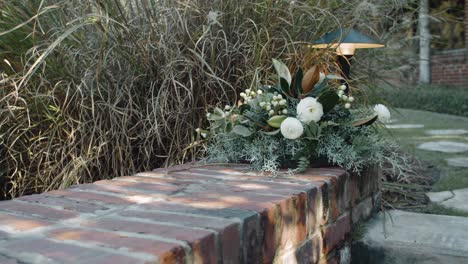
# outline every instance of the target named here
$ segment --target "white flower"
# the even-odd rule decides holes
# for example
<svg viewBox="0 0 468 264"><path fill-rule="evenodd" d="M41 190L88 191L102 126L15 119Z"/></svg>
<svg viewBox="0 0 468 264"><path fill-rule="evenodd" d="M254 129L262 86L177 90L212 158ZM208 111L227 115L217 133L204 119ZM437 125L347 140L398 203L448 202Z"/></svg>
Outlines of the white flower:
<svg viewBox="0 0 468 264"><path fill-rule="evenodd" d="M389 122L391 118L391 116L390 112L387 107L381 104L378 104L374 106L374 111L376 115L378 115L379 122L380 121L384 123Z"/></svg>
<svg viewBox="0 0 468 264"><path fill-rule="evenodd" d="M277 96L278 101L279 100L282 99L282 95L280 94L278 95Z"/></svg>
<svg viewBox="0 0 468 264"><path fill-rule="evenodd" d="M269 111L271 110L271 106L269 105L267 105L266 110Z"/></svg>
<svg viewBox="0 0 468 264"><path fill-rule="evenodd" d="M307 98L302 99L297 106L297 116L299 120L305 123L309 123L312 121L317 122L320 120L324 113L323 112L323 108L322 104L318 102L315 98L311 97L307 97Z"/></svg>
<svg viewBox="0 0 468 264"><path fill-rule="evenodd" d="M353 102L355 100L354 97L350 96L348 99L349 102Z"/></svg>
<svg viewBox="0 0 468 264"><path fill-rule="evenodd" d="M273 100L277 100L278 98L275 94L273 97Z"/></svg>
<svg viewBox="0 0 468 264"><path fill-rule="evenodd" d="M341 91L338 91L338 96L341 97L344 95L344 91L343 90L339 90Z"/></svg>
<svg viewBox="0 0 468 264"><path fill-rule="evenodd" d="M346 110L347 109L351 108L351 104L350 103L346 103L345 106Z"/></svg>
<svg viewBox="0 0 468 264"><path fill-rule="evenodd" d="M279 102L276 101L272 102L273 107L274 106L277 106L279 104L277 103Z"/></svg>
<svg viewBox="0 0 468 264"><path fill-rule="evenodd" d="M247 94L251 92L251 90L250 89L246 89L245 92Z"/></svg>
<svg viewBox="0 0 468 264"><path fill-rule="evenodd" d="M242 92L243 93L240 93L241 98L242 97L246 97L246 94Z"/></svg>
<svg viewBox="0 0 468 264"><path fill-rule="evenodd" d="M285 138L292 139L296 139L300 137L303 133L304 129L301 123L298 119L291 117L287 117L281 124L280 129L282 134Z"/></svg>

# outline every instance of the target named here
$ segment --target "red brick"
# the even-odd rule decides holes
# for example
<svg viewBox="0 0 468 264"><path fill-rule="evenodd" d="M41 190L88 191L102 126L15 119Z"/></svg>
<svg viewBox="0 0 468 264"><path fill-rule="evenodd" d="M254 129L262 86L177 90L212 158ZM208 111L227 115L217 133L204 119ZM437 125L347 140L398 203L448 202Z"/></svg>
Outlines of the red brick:
<svg viewBox="0 0 468 264"><path fill-rule="evenodd" d="M55 220L64 220L76 217L79 215L75 212L64 210L60 210L39 205L25 203L13 200L11 201L7 201L0 203L0 210L4 210L16 213L17 214L32 216L35 216L46 219Z"/></svg>
<svg viewBox="0 0 468 264"><path fill-rule="evenodd" d="M64 190L59 190L57 191L53 191L45 193L42 195L63 197L69 199L84 201L93 201L100 202L105 204L125 206L136 203L127 198L124 198L116 196L110 195L91 192L82 191Z"/></svg>
<svg viewBox="0 0 468 264"><path fill-rule="evenodd" d="M130 252L145 253L156 256L159 260L159 264L180 263L184 263L185 259L185 252L182 246L178 244L160 241L151 240L120 235L114 233L85 230L81 229L64 228L55 230L48 233L48 237L61 241L76 241L86 243L95 243L101 246L118 250L122 248L128 249Z"/></svg>
<svg viewBox="0 0 468 264"><path fill-rule="evenodd" d="M172 226L153 223L140 222L105 218L82 223L82 226L98 228L108 230L126 232L130 233L151 235L188 242L192 249L192 253L196 261L214 263L216 260L216 250L214 237L214 233L210 231L177 226Z"/></svg>
<svg viewBox="0 0 468 264"><path fill-rule="evenodd" d="M364 200L352 208L352 223L354 224L362 220L369 218L373 211L372 197L368 197L368 198Z"/></svg>
<svg viewBox="0 0 468 264"><path fill-rule="evenodd" d="M107 187L110 186L116 186L129 188L133 189L138 190L148 191L161 193L168 194L172 193L181 189L183 187L179 186L166 184L161 184L145 182L141 182L121 181L117 179L115 180L104 180L95 182L94 184L99 185L103 185Z"/></svg>
<svg viewBox="0 0 468 264"><path fill-rule="evenodd" d="M324 245L323 249L325 254L327 254L341 243L345 241L346 236L348 235L351 230L351 222L349 213L346 213L336 220L336 222L329 225L324 228L323 233Z"/></svg>
<svg viewBox="0 0 468 264"><path fill-rule="evenodd" d="M119 215L124 216L137 218L144 219L148 219L156 221L188 226L192 227L209 228L218 231L222 230L227 227L235 223L234 220L215 218L206 217L199 215L183 215L171 213L150 211L126 210L118 213Z"/></svg>
<svg viewBox="0 0 468 264"><path fill-rule="evenodd" d="M15 254L27 254L31 256L34 256L39 259L41 255L43 258L47 258L59 263L82 263L113 264L117 263L122 264L138 264L149 263L145 260L129 257L116 253L114 254L90 248L85 248L73 245L63 244L44 239L30 239L26 240L21 240L9 241L2 245L4 249L9 250Z"/></svg>
<svg viewBox="0 0 468 264"><path fill-rule="evenodd" d="M262 213L261 218L262 223L261 227L264 233L262 253L263 257L263 263L269 263L273 261L276 253L277 248L279 244L279 237L277 229L277 219L279 219L279 215L280 211L277 205Z"/></svg>
<svg viewBox="0 0 468 264"><path fill-rule="evenodd" d="M322 247L322 238L320 234L321 233L317 233L314 235L309 239L304 242L297 248L296 252L296 256L297 264L314 264L318 263L319 260L321 255Z"/></svg>
<svg viewBox="0 0 468 264"><path fill-rule="evenodd" d="M82 184L74 186L70 188L71 190L84 191L97 191L103 193L108 193L109 195L132 196L142 196L156 198L160 197L164 197L172 192L166 191L167 192L162 191L154 192L144 190L140 190L123 186L119 186L118 181L114 181L118 184L113 185L109 184L104 185L104 184L98 182L97 184ZM113 180L108 182L114 182ZM124 183L124 181L120 181Z"/></svg>
<svg viewBox="0 0 468 264"><path fill-rule="evenodd" d="M94 203L91 203L87 201L81 201L71 200L64 197L58 197L42 195L28 195L30 196L25 196L18 198L18 200L45 205L54 206L58 206L71 211L83 213L94 213L98 211L105 211L110 209L110 207Z"/></svg>
<svg viewBox="0 0 468 264"><path fill-rule="evenodd" d="M19 264L19 262L15 259L0 255L0 263L5 264Z"/></svg>
<svg viewBox="0 0 468 264"><path fill-rule="evenodd" d="M241 239L240 228L238 224L232 224L221 231L219 235L221 243L222 263L230 264L230 263L234 264L235 263L240 263L241 253Z"/></svg>
<svg viewBox="0 0 468 264"><path fill-rule="evenodd" d="M323 220L323 208L322 195L320 191L320 189L316 188L310 190L307 194L307 232L309 235L313 234L322 222Z"/></svg>
<svg viewBox="0 0 468 264"><path fill-rule="evenodd" d="M14 232L11 233L25 232L34 230L38 228L46 227L52 225L52 223L44 220L23 217L21 216L16 216L5 214L0 214L0 225L1 227L10 229Z"/></svg>

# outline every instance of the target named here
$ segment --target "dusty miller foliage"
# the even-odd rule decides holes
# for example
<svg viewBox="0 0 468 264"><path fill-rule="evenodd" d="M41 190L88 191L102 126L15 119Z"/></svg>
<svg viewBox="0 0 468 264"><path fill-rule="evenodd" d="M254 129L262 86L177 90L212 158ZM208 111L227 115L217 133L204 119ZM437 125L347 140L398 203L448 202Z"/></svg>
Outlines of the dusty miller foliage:
<svg viewBox="0 0 468 264"><path fill-rule="evenodd" d="M337 166L358 173L367 166L389 164L396 172L407 167L397 145L390 140L385 138L380 134L378 126L354 127L348 113L342 109L338 109L330 113L326 118L347 122L346 125L337 125L331 121L321 125L321 133L317 145L308 148L309 152L304 154L300 152L303 145L308 143L303 140L290 140L278 135L274 137L258 133L245 137L231 133L221 133L214 136L207 148L207 162L236 163L250 163L252 170L275 173L280 169L292 166L297 168L287 171L291 173L304 171L311 164L323 165L324 160L331 166ZM365 116L370 112L366 109L352 112L356 116Z"/></svg>

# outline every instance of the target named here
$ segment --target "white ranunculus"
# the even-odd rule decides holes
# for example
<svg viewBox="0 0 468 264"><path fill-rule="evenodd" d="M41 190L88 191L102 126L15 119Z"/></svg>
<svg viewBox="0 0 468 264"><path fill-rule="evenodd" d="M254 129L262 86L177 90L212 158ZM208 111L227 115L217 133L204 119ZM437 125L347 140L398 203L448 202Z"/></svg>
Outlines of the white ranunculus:
<svg viewBox="0 0 468 264"><path fill-rule="evenodd" d="M389 122L391 118L391 116L390 112L387 107L381 104L378 104L374 106L374 111L377 116L378 116L378 120L384 123Z"/></svg>
<svg viewBox="0 0 468 264"><path fill-rule="evenodd" d="M318 102L315 98L311 97L307 97L307 98L302 99L297 106L297 118L301 121L305 123L309 123L312 121L317 122L320 120L324 113L323 112L323 108L322 104Z"/></svg>
<svg viewBox="0 0 468 264"><path fill-rule="evenodd" d="M282 134L285 138L292 139L296 139L300 137L303 133L304 129L302 124L298 119L291 117L287 117L281 124L280 129Z"/></svg>

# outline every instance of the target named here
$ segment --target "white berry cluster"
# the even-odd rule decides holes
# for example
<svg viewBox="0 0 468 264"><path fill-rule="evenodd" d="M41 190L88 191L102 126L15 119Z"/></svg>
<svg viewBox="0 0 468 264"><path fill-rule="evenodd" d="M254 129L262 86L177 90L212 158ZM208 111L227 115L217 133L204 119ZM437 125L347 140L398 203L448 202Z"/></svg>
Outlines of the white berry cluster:
<svg viewBox="0 0 468 264"><path fill-rule="evenodd" d="M287 100L283 98L284 97L276 92L271 96L265 96L263 101L259 101L259 106L267 112L269 116L282 115L286 115L288 112L286 108L287 108ZM258 90L259 93L262 90Z"/></svg>
<svg viewBox="0 0 468 264"><path fill-rule="evenodd" d="M258 95L260 95L264 92L261 90L257 90L257 91L249 89L246 89L244 92L240 93L240 96L245 100L243 101L248 103L252 100Z"/></svg>
<svg viewBox="0 0 468 264"><path fill-rule="evenodd" d="M348 96L345 94L345 90L348 88L344 85L342 85L338 87L338 95L341 100L345 103L344 107L347 109L350 109L351 107L351 103L355 101L354 97L350 96Z"/></svg>

